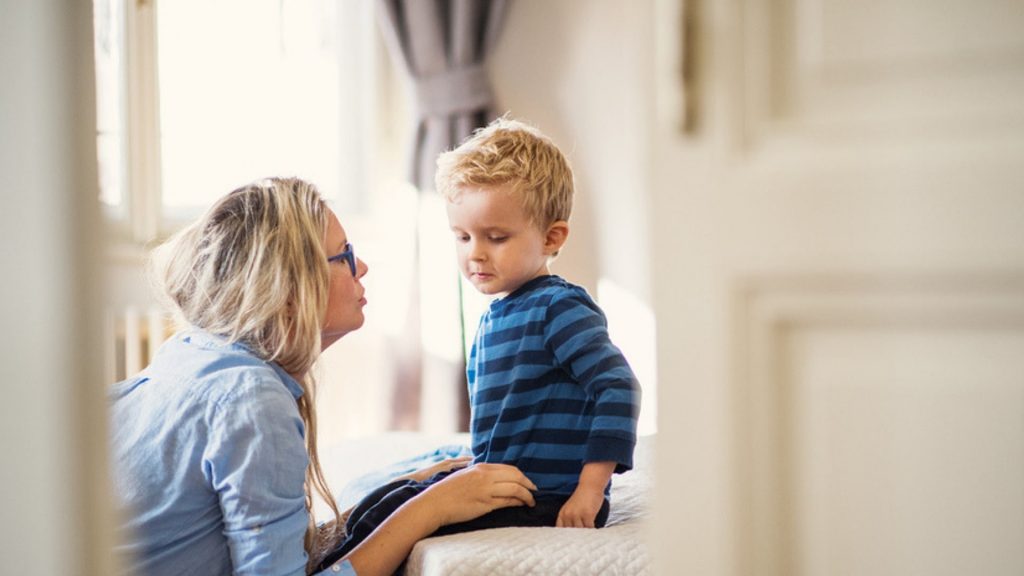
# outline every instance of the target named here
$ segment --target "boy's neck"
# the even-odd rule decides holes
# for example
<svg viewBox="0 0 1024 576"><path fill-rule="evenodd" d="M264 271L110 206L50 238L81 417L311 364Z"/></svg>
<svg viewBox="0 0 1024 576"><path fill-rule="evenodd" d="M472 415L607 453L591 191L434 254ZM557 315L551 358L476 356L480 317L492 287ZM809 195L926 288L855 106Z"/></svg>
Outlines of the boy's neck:
<svg viewBox="0 0 1024 576"><path fill-rule="evenodd" d="M503 300L514 294L521 291L525 287L534 283L539 279L553 275L548 272L545 266L544 272L540 273L513 289L496 295L493 301Z"/></svg>

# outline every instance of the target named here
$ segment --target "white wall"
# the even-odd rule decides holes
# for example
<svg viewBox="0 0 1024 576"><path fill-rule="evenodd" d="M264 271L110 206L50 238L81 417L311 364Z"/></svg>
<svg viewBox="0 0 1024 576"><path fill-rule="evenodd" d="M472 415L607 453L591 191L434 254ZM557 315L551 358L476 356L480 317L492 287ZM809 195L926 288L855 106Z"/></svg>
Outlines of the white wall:
<svg viewBox="0 0 1024 576"><path fill-rule="evenodd" d="M651 302L651 272L648 220L650 188L649 133L653 104L652 78L653 52L651 9L648 2L623 2L619 0L518 0L513 2L491 66L500 111L507 110L515 117L535 125L552 138L567 155L575 171L577 191L570 241L554 266L557 272L594 291L601 276L609 278L647 302Z"/></svg>
<svg viewBox="0 0 1024 576"><path fill-rule="evenodd" d="M0 94L0 197L0 266L6 279L0 285L0 317L4 323L0 341L0 379L4 400L0 405L0 556L3 574L110 574L113 570L107 555L111 541L105 477L105 406L100 381L96 338L90 337L96 299L94 266L92 260L97 197L91 3L42 0L23 2L4 0L0 5L0 68L4 74L4 87Z"/></svg>

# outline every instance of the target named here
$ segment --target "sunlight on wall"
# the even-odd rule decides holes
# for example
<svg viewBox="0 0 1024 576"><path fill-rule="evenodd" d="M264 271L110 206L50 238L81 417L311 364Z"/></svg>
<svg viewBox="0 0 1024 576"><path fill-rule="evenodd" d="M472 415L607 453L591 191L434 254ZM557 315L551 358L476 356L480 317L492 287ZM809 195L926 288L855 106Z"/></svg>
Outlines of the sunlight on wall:
<svg viewBox="0 0 1024 576"><path fill-rule="evenodd" d="M420 335L423 358L422 367L420 425L422 430L430 432L452 432L458 429L460 400L464 395L458 384L463 378L464 370L458 289L459 276L451 233L448 226L444 200L432 192L420 196L420 233L419 237L420 303L421 318Z"/></svg>
<svg viewBox="0 0 1024 576"><path fill-rule="evenodd" d="M462 358L459 344L462 339L458 322L451 319L459 317L459 300L457 296L459 277L452 234L449 230L445 202L437 194L429 193L421 196L420 224L420 269L422 294L421 301L421 339L424 352L452 362L460 362Z"/></svg>
<svg viewBox="0 0 1024 576"><path fill-rule="evenodd" d="M638 434L650 434L657 431L657 400L656 327L654 314L650 306L629 291L610 279L603 278L598 281L598 300L608 319L611 339L620 348L639 380L643 393L641 410L638 428Z"/></svg>
<svg viewBox="0 0 1024 576"><path fill-rule="evenodd" d="M415 237L418 214L417 190L406 182L395 179L383 184L385 192L375 196L369 213L350 214L332 204L360 260L366 263L369 272L361 279L368 303L364 309L365 323L361 329L347 335L320 357L318 404L321 413L320 432L323 445L328 446L346 439L376 434L387 431L392 421L393 391L396 375L393 346L406 324L410 301L409 288L416 280L413 270L416 242Z"/></svg>
<svg viewBox="0 0 1024 576"><path fill-rule="evenodd" d="M487 310L493 297L480 293L465 277L460 274L460 279L463 303L463 325L465 353L467 358L474 342L481 317ZM452 251L454 259L454 247Z"/></svg>
<svg viewBox="0 0 1024 576"><path fill-rule="evenodd" d="M357 256L369 266L368 274L362 279L370 303L366 309L366 328L393 337L399 335L404 328L410 305L409 290L415 281L416 231L418 215L418 191L409 183L397 177L381 183L384 192L372 195L373 203L369 213L350 213L332 206L347 231L350 240L356 247Z"/></svg>

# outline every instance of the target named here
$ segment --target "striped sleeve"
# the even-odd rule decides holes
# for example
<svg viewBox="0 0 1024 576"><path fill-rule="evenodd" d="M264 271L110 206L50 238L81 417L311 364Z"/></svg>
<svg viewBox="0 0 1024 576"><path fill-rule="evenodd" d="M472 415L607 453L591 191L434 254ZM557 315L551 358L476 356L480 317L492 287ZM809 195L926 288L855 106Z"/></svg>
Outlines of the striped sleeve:
<svg viewBox="0 0 1024 576"><path fill-rule="evenodd" d="M545 325L545 343L560 365L583 387L587 397L594 400L594 415L587 443L585 462L615 461L618 474L631 469L633 464L632 456L636 440L637 417L640 403L640 389L636 378L620 350L610 341L605 316L589 298L584 299L572 293L567 293L553 299L548 307Z"/></svg>

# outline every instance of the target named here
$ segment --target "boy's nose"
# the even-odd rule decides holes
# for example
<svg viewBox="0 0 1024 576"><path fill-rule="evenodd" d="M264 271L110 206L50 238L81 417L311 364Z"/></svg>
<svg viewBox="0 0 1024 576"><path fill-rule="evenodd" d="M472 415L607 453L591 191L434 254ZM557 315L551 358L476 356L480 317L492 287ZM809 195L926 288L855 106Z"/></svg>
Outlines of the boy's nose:
<svg viewBox="0 0 1024 576"><path fill-rule="evenodd" d="M479 243L475 243L471 248L470 253L470 259L474 261L482 261L486 259L486 252L481 247Z"/></svg>

